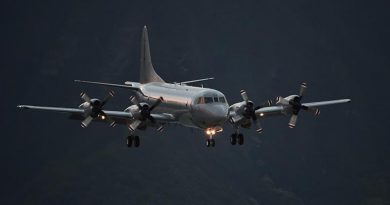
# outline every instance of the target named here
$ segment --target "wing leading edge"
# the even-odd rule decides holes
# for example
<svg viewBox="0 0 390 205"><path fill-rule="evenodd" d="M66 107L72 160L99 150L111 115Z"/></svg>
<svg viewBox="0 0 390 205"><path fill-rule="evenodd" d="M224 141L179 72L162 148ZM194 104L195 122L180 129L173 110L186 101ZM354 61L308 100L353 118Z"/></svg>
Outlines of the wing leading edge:
<svg viewBox="0 0 390 205"><path fill-rule="evenodd" d="M82 119L82 118L84 114L84 110L82 109L73 108L57 107L39 106L27 105L18 105L17 107L21 109L27 109L34 110L47 111L72 114L71 115L71 119ZM104 110L104 113L109 117L113 119L119 123L122 124L127 120L131 122L131 121L135 119L133 118L133 114L129 112ZM163 114L151 114L152 117L159 123L167 123L176 121L174 116L170 114L166 114L162 113Z"/></svg>
<svg viewBox="0 0 390 205"><path fill-rule="evenodd" d="M286 106L278 105L279 106L275 106L265 107L261 108L255 111L256 115L258 115L262 117L280 115L284 115L283 111L289 107L286 108ZM338 99L340 100L321 101L317 102L303 103L302 105L307 107L310 108L316 108L322 106L332 105L339 104L347 103L351 102L351 99Z"/></svg>

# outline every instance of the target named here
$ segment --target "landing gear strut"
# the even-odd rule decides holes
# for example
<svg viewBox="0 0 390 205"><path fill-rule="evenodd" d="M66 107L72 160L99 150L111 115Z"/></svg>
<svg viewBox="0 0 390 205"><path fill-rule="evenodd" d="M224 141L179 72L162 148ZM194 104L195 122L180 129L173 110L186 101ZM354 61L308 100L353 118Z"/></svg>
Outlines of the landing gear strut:
<svg viewBox="0 0 390 205"><path fill-rule="evenodd" d="M212 137L216 134L216 130L212 128L208 128L206 131L207 136L208 134L208 139L206 141L206 146L209 147L215 147L215 139Z"/></svg>
<svg viewBox="0 0 390 205"><path fill-rule="evenodd" d="M206 146L208 147L212 146L210 147L215 147L215 139L211 138L209 139L207 139L206 142Z"/></svg>
<svg viewBox="0 0 390 205"><path fill-rule="evenodd" d="M233 133L230 137L230 143L233 145L237 145L235 144L242 145L244 144L244 138L243 134L239 133Z"/></svg>
<svg viewBox="0 0 390 205"><path fill-rule="evenodd" d="M128 147L132 147L133 144L134 146L135 147L139 147L140 145L140 140L139 136L129 135L127 138L127 145Z"/></svg>

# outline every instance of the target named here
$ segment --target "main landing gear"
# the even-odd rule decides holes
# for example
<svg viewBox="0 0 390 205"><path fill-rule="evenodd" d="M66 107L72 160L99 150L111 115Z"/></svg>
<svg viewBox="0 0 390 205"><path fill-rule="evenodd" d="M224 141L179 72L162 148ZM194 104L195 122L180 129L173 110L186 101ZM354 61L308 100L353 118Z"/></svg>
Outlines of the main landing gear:
<svg viewBox="0 0 390 205"><path fill-rule="evenodd" d="M235 144L242 145L244 144L244 138L243 134L239 133L233 133L230 137L230 143L233 145L237 145Z"/></svg>
<svg viewBox="0 0 390 205"><path fill-rule="evenodd" d="M140 145L140 140L139 136L129 135L127 138L127 145L128 147L132 147L134 144L134 147L139 147Z"/></svg>

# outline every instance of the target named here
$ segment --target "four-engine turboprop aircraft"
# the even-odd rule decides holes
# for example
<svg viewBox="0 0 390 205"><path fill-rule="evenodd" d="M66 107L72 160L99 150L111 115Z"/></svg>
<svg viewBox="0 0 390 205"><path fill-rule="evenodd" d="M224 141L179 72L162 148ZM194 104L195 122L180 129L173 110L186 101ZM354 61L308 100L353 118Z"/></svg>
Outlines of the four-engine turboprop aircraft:
<svg viewBox="0 0 390 205"><path fill-rule="evenodd" d="M235 132L229 137L232 145L244 143L244 136L239 132L239 128L250 128L253 124L259 134L262 130L259 119L277 115L283 115L290 116L289 127L295 127L300 109L317 115L320 113L318 107L328 105L351 102L347 99L306 103L300 103L307 85L302 83L298 95L291 95L287 97L278 97L274 106L270 100L256 107L249 99L245 90L240 91L243 101L229 106L223 93L213 89L208 88L189 86L193 83L213 79L209 78L178 83L167 83L155 72L151 59L147 29L145 25L142 34L140 72L140 82L126 82L122 84L115 84L76 80L74 82L120 88L130 90L134 94L130 97L131 105L122 111L103 110L103 106L114 96L114 92L109 92L106 98L102 100L90 97L85 93L81 93L81 97L84 102L77 108L52 107L25 105L18 105L18 108L61 112L70 114L70 119L81 120L81 126L85 128L93 121L101 121L109 123L112 127L119 123L127 126L130 132L127 141L128 147L140 145L140 137L134 134L136 130L144 130L150 126L162 132L164 125L171 123L175 123L204 130L207 136L206 145L213 148L215 144L214 135L223 131L224 124L231 124Z"/></svg>

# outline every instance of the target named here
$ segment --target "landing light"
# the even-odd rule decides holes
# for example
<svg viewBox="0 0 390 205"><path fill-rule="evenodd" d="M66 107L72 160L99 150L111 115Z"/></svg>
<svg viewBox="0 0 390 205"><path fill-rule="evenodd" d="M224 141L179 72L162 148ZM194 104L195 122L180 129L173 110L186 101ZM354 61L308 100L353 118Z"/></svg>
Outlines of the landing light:
<svg viewBox="0 0 390 205"><path fill-rule="evenodd" d="M106 118L103 114L101 117L102 121L103 120Z"/></svg>
<svg viewBox="0 0 390 205"><path fill-rule="evenodd" d="M216 134L216 130L214 129L213 129L210 128L206 130L206 134L209 135L215 135Z"/></svg>
<svg viewBox="0 0 390 205"><path fill-rule="evenodd" d="M264 113L260 113L260 116L263 117L264 115Z"/></svg>

